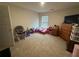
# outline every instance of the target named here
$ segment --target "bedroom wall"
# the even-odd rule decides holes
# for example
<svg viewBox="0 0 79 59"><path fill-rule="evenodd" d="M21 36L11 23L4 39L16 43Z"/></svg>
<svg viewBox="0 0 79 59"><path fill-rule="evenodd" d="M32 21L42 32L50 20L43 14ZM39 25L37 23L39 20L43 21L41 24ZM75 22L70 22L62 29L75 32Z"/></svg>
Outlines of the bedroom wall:
<svg viewBox="0 0 79 59"><path fill-rule="evenodd" d="M1 51L14 45L13 35L12 34L11 27L10 23L11 25L10 21L9 14L8 6L3 4L1 5L0 6L0 51Z"/></svg>
<svg viewBox="0 0 79 59"><path fill-rule="evenodd" d="M48 24L49 26L58 25L60 26L64 21L64 17L70 15L79 14L79 8L73 8L75 9L66 10L53 12L45 13L40 13L40 16L45 15L47 15L49 18Z"/></svg>
<svg viewBox="0 0 79 59"><path fill-rule="evenodd" d="M39 25L39 20L40 22L39 18L40 20L40 16L45 15L46 15L50 18L49 19L48 25L51 26L56 24L57 25L61 25L62 24L64 20L64 16L70 15L79 14L79 8L75 8L68 10L67 9L62 11L63 10L54 12L44 13L39 13L39 14L30 10L27 10L17 6L11 6L13 5L9 6L9 12L11 20L12 28L13 30L15 26L20 25L24 26L25 30L28 26L28 28L34 27L38 27Z"/></svg>
<svg viewBox="0 0 79 59"><path fill-rule="evenodd" d="M26 31L27 27L30 28L34 27L38 27L39 20L39 16L38 13L28 10L24 9L20 7L11 5L10 7L9 5L9 13L11 21L12 27L13 30L14 28L15 27L19 25L22 25L25 29Z"/></svg>

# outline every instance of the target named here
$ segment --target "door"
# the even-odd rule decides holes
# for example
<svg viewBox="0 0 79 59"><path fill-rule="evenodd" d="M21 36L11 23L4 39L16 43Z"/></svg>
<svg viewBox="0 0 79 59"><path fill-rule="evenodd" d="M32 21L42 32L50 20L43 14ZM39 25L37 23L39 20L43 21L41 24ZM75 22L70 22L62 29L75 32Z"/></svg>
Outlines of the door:
<svg viewBox="0 0 79 59"><path fill-rule="evenodd" d="M4 49L8 48L13 45L13 39L12 34L10 21L9 17L8 6L2 5L0 5L0 51Z"/></svg>

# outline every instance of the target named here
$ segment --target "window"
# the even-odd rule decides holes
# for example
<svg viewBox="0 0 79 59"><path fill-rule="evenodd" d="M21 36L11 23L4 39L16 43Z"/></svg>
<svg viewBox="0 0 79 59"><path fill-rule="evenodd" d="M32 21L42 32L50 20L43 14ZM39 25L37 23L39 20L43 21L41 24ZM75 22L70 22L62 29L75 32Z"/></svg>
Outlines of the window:
<svg viewBox="0 0 79 59"><path fill-rule="evenodd" d="M48 26L48 16L43 16L41 17L40 26L42 28L47 28Z"/></svg>

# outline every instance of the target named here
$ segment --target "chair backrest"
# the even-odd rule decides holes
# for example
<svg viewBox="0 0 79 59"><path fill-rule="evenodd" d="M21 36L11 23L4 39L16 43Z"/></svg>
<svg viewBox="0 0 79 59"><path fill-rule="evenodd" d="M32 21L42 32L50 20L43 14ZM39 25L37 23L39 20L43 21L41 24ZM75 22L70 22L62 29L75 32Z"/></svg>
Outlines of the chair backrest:
<svg viewBox="0 0 79 59"><path fill-rule="evenodd" d="M24 30L23 26L16 26L14 30L17 34L25 32L24 31Z"/></svg>

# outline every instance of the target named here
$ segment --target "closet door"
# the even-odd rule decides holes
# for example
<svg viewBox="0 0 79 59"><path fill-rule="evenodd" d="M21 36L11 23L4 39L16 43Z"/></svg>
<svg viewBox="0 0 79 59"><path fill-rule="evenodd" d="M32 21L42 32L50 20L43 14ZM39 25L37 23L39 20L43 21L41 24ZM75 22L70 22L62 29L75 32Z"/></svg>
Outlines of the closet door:
<svg viewBox="0 0 79 59"><path fill-rule="evenodd" d="M8 48L13 45L13 39L12 34L10 21L9 17L8 6L2 5L0 5L0 51L4 49Z"/></svg>

